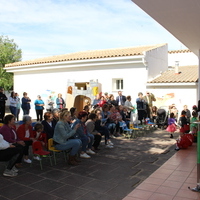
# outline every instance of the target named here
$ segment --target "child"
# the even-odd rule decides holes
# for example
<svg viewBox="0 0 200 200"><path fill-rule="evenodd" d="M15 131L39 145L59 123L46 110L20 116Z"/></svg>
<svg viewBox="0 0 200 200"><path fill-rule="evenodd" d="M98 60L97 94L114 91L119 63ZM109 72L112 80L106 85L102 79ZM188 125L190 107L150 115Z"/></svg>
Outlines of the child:
<svg viewBox="0 0 200 200"><path fill-rule="evenodd" d="M157 115L157 108L158 107L154 106L152 108L152 122L156 123Z"/></svg>
<svg viewBox="0 0 200 200"><path fill-rule="evenodd" d="M180 135L178 139L177 139L175 151L176 149L178 151L180 149L184 149L188 148L190 142L187 136L182 132L180 132Z"/></svg>
<svg viewBox="0 0 200 200"><path fill-rule="evenodd" d="M181 129L182 131L180 132L187 133L189 132L189 127L186 115L186 111L183 110L181 113L181 115L179 119L179 123L181 127Z"/></svg>
<svg viewBox="0 0 200 200"><path fill-rule="evenodd" d="M46 149L47 147L47 138L46 133L42 133L44 128L42 124L40 123L36 123L34 126L34 132L33 130L34 137L36 140L41 142L43 147Z"/></svg>
<svg viewBox="0 0 200 200"><path fill-rule="evenodd" d="M173 138L173 134L176 130L176 125L177 125L176 121L174 117L174 113L170 113L170 118L168 120L168 126L166 130L166 131L170 132L170 138Z"/></svg>
<svg viewBox="0 0 200 200"><path fill-rule="evenodd" d="M197 142L197 135L198 125L193 123L194 122L198 121L198 114L195 110L194 112L193 110L192 115L190 127L190 130L194 137L194 142Z"/></svg>

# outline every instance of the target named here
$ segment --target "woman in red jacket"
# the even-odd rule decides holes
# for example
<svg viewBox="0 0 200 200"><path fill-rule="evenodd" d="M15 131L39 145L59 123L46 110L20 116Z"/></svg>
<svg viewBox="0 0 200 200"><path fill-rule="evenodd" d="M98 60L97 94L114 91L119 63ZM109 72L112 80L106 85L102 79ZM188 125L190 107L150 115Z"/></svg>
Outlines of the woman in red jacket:
<svg viewBox="0 0 200 200"><path fill-rule="evenodd" d="M18 127L17 131L17 135L20 140L24 141L25 145L24 150L24 162L29 163L33 162L28 158L29 150L29 145L30 147L35 140L33 133L33 127L31 126L32 120L30 116L26 115L24 115L23 118L23 124Z"/></svg>

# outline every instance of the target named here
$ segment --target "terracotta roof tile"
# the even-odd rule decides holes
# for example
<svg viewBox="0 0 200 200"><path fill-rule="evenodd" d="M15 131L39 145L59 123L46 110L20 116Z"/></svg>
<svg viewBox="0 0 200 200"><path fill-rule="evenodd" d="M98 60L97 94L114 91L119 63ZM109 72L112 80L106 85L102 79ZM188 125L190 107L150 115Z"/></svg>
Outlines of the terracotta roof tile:
<svg viewBox="0 0 200 200"><path fill-rule="evenodd" d="M134 56L137 55L143 55L143 52L148 51L165 45L167 44L160 44L156 45L144 46L131 47L123 48L119 48L100 50L94 50L78 52L61 55L52 56L48 57L40 58L32 60L17 62L9 64L6 64L6 68L9 67L19 66L26 65L30 65L48 63L57 62L70 61L77 60L96 59L114 57Z"/></svg>
<svg viewBox="0 0 200 200"><path fill-rule="evenodd" d="M180 53L190 53L192 51L188 49L183 49L185 50L174 50L168 51L169 54Z"/></svg>
<svg viewBox="0 0 200 200"><path fill-rule="evenodd" d="M151 81L147 82L150 83L191 83L198 82L198 66L194 65L196 66L179 66L179 74L175 74L175 72L174 70L170 70L166 71L160 75L160 76L156 78Z"/></svg>

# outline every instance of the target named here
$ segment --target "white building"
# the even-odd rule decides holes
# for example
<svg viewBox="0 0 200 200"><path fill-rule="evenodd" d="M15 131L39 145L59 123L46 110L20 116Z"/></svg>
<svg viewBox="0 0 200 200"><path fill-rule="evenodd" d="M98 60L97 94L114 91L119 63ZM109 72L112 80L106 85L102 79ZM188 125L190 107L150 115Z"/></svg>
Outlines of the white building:
<svg viewBox="0 0 200 200"><path fill-rule="evenodd" d="M92 102L96 93L107 92L116 95L118 90L122 90L125 95L131 95L133 99L137 97L138 92L142 91L145 92L147 80L151 79L159 75L161 71L166 71L168 67L168 49L167 44L162 44L160 45L144 46L125 48L111 49L80 52L38 59L7 64L5 68L7 72L14 72L14 91L18 92L22 97L22 92L27 92L32 101L32 112L31 114L34 118L35 112L33 103L39 93L44 101L45 101L50 94L56 98L58 93L62 93L66 100L68 108L75 106L80 110L88 101Z"/></svg>

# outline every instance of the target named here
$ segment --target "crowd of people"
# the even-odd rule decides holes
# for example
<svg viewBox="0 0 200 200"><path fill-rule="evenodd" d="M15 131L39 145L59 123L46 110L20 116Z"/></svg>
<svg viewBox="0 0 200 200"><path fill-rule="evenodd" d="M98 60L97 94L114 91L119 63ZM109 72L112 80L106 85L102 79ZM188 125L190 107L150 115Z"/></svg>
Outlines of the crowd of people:
<svg viewBox="0 0 200 200"><path fill-rule="evenodd" d="M147 91L145 97L140 91L134 105L133 106L131 96L124 96L120 90L116 99L113 94L105 94L101 96L97 95L92 104L93 105L87 105L79 112L76 107L65 108L65 102L60 93L55 102L50 95L45 103L39 94L34 102L37 119L35 123L32 122L32 118L29 115L31 107L30 106L31 101L26 92L23 93L23 97L20 101L19 94L12 92L10 98L10 112L12 113L5 116L5 102L7 98L3 93L3 89L0 87L0 108L1 118L3 125L0 129L0 161L9 161L6 169L3 174L5 176L17 176L18 170L22 166L22 162L31 163L32 161L29 155L29 147L36 141L40 141L44 149L47 149L48 139L53 138L55 149L64 151L70 149L68 163L71 165L79 165L80 161L79 158L84 158L88 159L98 151L103 135L105 142L105 147L110 149L115 148L111 138L120 137L122 133L121 121L129 127L130 123L135 120L139 120L140 124L144 124L147 117L151 120L156 119L157 113L157 108L153 105L153 101L156 101L155 96L151 93ZM172 122L176 125L176 109L174 104L169 111L169 126ZM185 107L185 122L183 117L179 120L183 123L189 123L190 118L188 109ZM20 125L16 124L16 120L19 121L19 112L21 106L23 113L22 123ZM196 132L196 127L191 124L192 130ZM170 129L171 137L173 137L173 131L175 130ZM33 159L40 160L40 157L35 156ZM184 128L184 124L180 125ZM195 116L192 111L192 115Z"/></svg>
<svg viewBox="0 0 200 200"><path fill-rule="evenodd" d="M166 130L170 133L170 138L171 138L175 137L173 135L175 131L178 131L179 132L179 136L176 142L176 146L175 150L178 150L188 148L193 142L197 142L198 123L194 123L199 121L198 113L199 111L197 106L195 104L192 108L192 112L188 109L187 105L184 105L183 109L179 118L178 117L178 111L175 105L174 104L169 107L169 110L168 115L169 113L168 121L168 125Z"/></svg>
<svg viewBox="0 0 200 200"><path fill-rule="evenodd" d="M23 98L19 99L18 94L13 92L12 91L10 98L10 113L5 116L2 115L2 119L3 125L0 129L0 148L1 152L0 161L9 161L6 169L3 174L5 176L17 176L19 168L22 167L22 163L32 163L32 159L29 155L29 147L36 141L40 141L44 149L47 149L48 139L53 138L55 148L58 150L70 150L68 162L71 165L78 165L80 161L79 158L91 158L91 155L95 155L100 149L98 149L103 135L105 139L105 147L111 149L115 147L111 139L120 135L120 130L119 121L125 120L128 125L130 118L130 112L135 109L130 103L130 95L126 101L126 97L121 98L122 94L119 91L119 97L116 101L112 98L108 99L101 97L91 110L89 105L86 105L81 111L77 112L77 108L73 107L69 109L65 108L65 103L60 93L56 101L57 107L54 109L54 103L50 96L48 99L48 105L45 112L43 114L45 104L40 95L38 95L34 103L37 118L34 124L30 115L29 117L30 109L30 104L31 100L25 91L23 94ZM19 121L17 109L18 109L17 104L20 104L19 109L22 108L23 112L23 118L20 124L15 121ZM1 89L1 101L5 105L6 97ZM35 155L33 159L40 160L41 158ZM127 101L129 105L125 106Z"/></svg>

